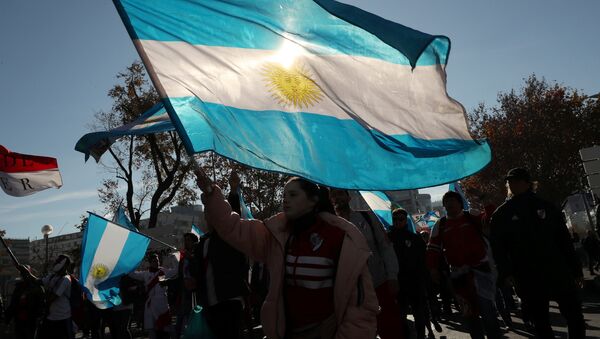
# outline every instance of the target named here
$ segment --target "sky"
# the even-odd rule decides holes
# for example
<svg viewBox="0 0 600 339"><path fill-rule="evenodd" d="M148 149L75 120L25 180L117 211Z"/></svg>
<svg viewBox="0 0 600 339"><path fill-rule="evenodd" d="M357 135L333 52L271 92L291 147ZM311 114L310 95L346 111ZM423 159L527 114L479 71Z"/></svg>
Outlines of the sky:
<svg viewBox="0 0 600 339"><path fill-rule="evenodd" d="M15 152L57 157L61 171L64 185L60 190L51 189L26 197L17 198L0 193L0 229L5 229L10 238L41 238L40 228L46 223L54 226L54 235L71 233L85 211L103 211L96 194L102 179L110 175L92 161L84 163L83 155L73 150L76 141L88 131L95 112L110 109L111 103L106 93L116 82L116 74L139 58L111 1L85 0L1 0L0 8L0 144ZM447 86L449 94L471 111L479 102L494 106L498 92L521 88L524 79L532 73L580 90L589 95L600 92L600 46L597 42L600 31L600 0L507 0L501 1L455 0L450 1L346 0L345 2L426 33L448 36L453 42L447 69ZM439 199L445 188L423 190Z"/></svg>

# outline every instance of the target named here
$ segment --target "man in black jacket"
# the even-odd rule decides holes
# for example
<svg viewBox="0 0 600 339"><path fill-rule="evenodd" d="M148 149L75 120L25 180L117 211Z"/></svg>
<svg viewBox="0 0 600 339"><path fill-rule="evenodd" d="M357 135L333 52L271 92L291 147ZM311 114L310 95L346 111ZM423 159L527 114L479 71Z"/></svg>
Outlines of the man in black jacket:
<svg viewBox="0 0 600 339"><path fill-rule="evenodd" d="M497 209L491 219L491 240L494 257L498 268L500 281L509 284L514 284L518 293L528 307L528 311L539 338L554 338L549 319L549 300L557 301L561 313L566 319L568 324L569 338L585 338L585 325L578 293L583 277L582 270L561 212L552 204L541 199L533 192L530 174L524 168L515 168L510 170L505 178L512 197Z"/></svg>
<svg viewBox="0 0 600 339"><path fill-rule="evenodd" d="M393 227L389 234L389 238L393 245L397 258L399 267L398 276L398 283L399 287L398 300L402 314L402 321L406 332L409 328L406 319L408 308L412 309L415 322L416 339L425 339L425 328L427 324L427 293L426 289L428 276L425 260L426 245L421 236L411 232L407 226L408 213L404 209L398 208L392 212ZM404 337L409 338L410 334Z"/></svg>
<svg viewBox="0 0 600 339"><path fill-rule="evenodd" d="M194 250L192 269L192 274L196 281L198 302L204 309L204 314L209 326L216 338L231 339L240 338L241 336L244 302L244 298L249 292L248 281L248 260L246 256L229 245L219 237L217 233L213 231L212 225L207 225L207 233L203 235ZM230 187L231 191L228 200L234 211L240 214L240 205L236 187Z"/></svg>

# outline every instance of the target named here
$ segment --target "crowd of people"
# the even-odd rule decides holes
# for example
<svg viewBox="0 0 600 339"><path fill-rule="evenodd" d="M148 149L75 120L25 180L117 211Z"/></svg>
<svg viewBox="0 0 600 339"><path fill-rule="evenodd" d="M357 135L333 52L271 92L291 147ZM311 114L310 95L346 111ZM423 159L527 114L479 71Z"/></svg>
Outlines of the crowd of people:
<svg viewBox="0 0 600 339"><path fill-rule="evenodd" d="M70 271L71 259L64 255L59 256L47 276L41 279L33 275L28 266L20 266L21 277L6 308L5 321L12 321L18 338L73 338L77 328L92 338L103 338L107 326L112 338L133 338L130 329L132 320L142 325L151 338L200 338L197 324L204 324L202 338L250 338L260 327L260 337L293 339L342 338L434 338L442 319L456 311L472 338L503 338L503 330L512 326L511 310L515 310L518 298L523 320L539 338L554 338L549 316L549 301L555 301L568 325L569 338L585 338L586 329L578 290L583 282L580 248L588 250L590 274L599 266L600 241L593 230L582 243L572 239L560 210L536 195L531 177L525 169L515 168L506 174L507 200L496 209L491 206L466 211L461 194L447 191L442 200L446 213L429 232L414 233L408 226L409 213L400 207L392 210L392 228L386 229L372 211L356 211L351 208L349 191L323 187L298 177L291 178L284 187L282 212L266 220L248 220L240 218L239 177L232 172L228 197L199 169L196 174L205 209L206 233L199 237L192 233L185 234L177 265L163 268L157 254L147 255L147 270L133 272L120 279L121 306L101 310L86 299ZM407 321L410 313L415 321Z"/></svg>

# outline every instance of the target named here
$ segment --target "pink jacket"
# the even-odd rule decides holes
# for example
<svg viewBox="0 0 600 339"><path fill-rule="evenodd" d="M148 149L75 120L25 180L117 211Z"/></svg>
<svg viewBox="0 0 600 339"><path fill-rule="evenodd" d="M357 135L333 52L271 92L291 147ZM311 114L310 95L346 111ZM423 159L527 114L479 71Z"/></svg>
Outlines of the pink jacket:
<svg viewBox="0 0 600 339"><path fill-rule="evenodd" d="M254 220L241 220L238 214L233 212L219 189L215 187L212 194L203 196L206 220L226 242L257 261L265 263L270 271L270 287L261 311L263 330L267 338L283 338L286 332L283 293L284 271L284 249L289 233L286 227L287 221L284 214L280 213L264 221ZM320 217L331 225L338 227L346 232L339 259L334 288L334 305L337 324L336 339L368 339L375 338L377 325L376 318L378 303L367 264L370 250L364 237L356 227L344 219L328 213L321 213Z"/></svg>

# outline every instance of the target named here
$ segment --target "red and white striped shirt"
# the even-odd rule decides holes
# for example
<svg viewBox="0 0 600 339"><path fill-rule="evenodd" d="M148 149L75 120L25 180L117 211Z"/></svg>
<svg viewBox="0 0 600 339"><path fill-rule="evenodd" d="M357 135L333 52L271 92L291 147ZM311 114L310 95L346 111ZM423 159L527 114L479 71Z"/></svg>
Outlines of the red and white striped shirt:
<svg viewBox="0 0 600 339"><path fill-rule="evenodd" d="M285 288L288 316L291 326L295 329L321 322L334 313L333 288L337 265L345 234L343 230L328 224L321 219L317 217L316 222L305 230L290 239L286 256L285 270Z"/></svg>

